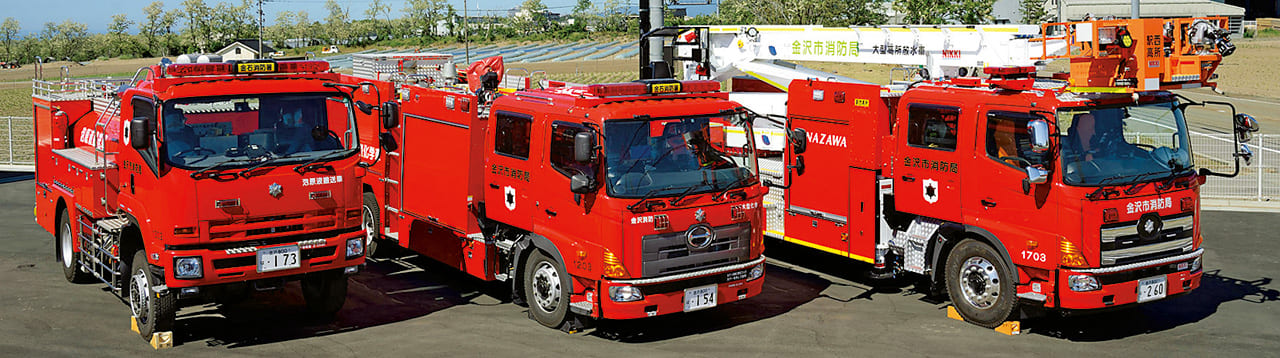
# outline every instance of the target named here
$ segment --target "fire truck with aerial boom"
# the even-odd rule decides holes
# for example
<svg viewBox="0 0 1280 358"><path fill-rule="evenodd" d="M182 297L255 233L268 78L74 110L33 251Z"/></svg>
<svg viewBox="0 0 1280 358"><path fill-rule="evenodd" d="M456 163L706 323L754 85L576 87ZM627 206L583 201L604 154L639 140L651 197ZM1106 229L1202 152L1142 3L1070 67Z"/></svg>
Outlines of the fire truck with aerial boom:
<svg viewBox="0 0 1280 358"><path fill-rule="evenodd" d="M630 319L705 309L760 294L764 270L762 198L768 190L760 186L753 143L742 138L729 151L723 125L737 125L750 134L751 125L743 106L728 100L717 82L672 80L498 91L501 81L519 89L527 86L502 79L501 56L474 63L459 84L450 55L420 54L356 55L354 72L368 80L352 84L366 98L380 98L385 121L360 120L364 144L373 150L365 152L366 160L377 160L365 182L365 224L371 235L370 251L381 241L410 249L479 278L511 282L516 301L528 302L530 316L545 326L573 330L590 319Z"/></svg>
<svg viewBox="0 0 1280 358"><path fill-rule="evenodd" d="M684 62L686 78L723 80L745 72L785 94L733 93L744 104L776 103L790 136L782 163L774 163L782 196L770 198L768 236L872 264L875 275L920 274L935 292L947 292L964 320L992 328L1029 306L1065 310L1090 310L1149 302L1198 288L1203 269L1198 192L1209 176L1234 176L1252 153L1243 145L1257 129L1257 121L1227 103L1194 101L1169 90L1210 86L1221 58L1234 50L1227 37L1225 18L1106 20L1025 26L957 26L850 28L747 26L689 29L674 42L675 53L696 59ZM1217 108L1200 112L1211 117L1219 110L1233 114L1235 151L1219 155L1235 161L1235 173L1221 174L1195 165L1214 157L1193 154L1185 111L1210 106ZM783 61L799 60L911 65L915 80L879 85L828 75ZM1053 59L1069 60L1069 72L1038 78L1036 66ZM1059 29L1059 35L1042 35L1047 29Z"/></svg>
<svg viewBox="0 0 1280 358"><path fill-rule="evenodd" d="M176 63L164 62L140 69L131 80L35 80L33 93L36 143L36 222L56 237L55 253L68 282L102 281L130 305L139 333L150 340L155 333L171 331L179 305L210 296L225 303L246 299L253 291L282 287L286 280L300 280L309 311L332 316L346 301L347 279L364 261L364 235L360 221L360 182L364 169L359 166L355 111L364 107L334 85L343 81L323 61L251 61L190 63L185 55Z"/></svg>

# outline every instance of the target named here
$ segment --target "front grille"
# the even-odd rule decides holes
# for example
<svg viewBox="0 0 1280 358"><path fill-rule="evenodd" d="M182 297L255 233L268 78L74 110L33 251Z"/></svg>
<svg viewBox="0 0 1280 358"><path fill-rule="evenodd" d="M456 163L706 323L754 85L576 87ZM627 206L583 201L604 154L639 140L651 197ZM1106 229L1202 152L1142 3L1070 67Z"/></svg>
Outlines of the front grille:
<svg viewBox="0 0 1280 358"><path fill-rule="evenodd" d="M642 237L643 257L643 276L648 277L692 271L699 269L746 261L750 253L749 243L751 231L750 222L714 227L715 239L705 248L700 249L690 247L684 231L650 235Z"/></svg>
<svg viewBox="0 0 1280 358"><path fill-rule="evenodd" d="M1100 231L1101 245L1101 260L1103 266L1122 265L1181 254L1190 250L1193 242L1194 224L1192 213L1186 213L1161 217L1163 227L1159 233L1147 238L1140 237L1138 225L1140 220L1103 225Z"/></svg>

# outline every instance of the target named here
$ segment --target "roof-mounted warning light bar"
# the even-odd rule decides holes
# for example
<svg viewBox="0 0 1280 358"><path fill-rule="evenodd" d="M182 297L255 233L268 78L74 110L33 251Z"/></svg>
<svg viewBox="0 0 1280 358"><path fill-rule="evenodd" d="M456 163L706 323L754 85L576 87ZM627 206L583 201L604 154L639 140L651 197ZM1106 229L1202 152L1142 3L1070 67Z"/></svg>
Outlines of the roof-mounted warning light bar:
<svg viewBox="0 0 1280 358"><path fill-rule="evenodd" d="M651 94L690 93L717 92L721 89L719 82L707 80L684 81L664 80L646 80L637 82L602 84L587 85L587 92L593 95L601 97L629 96Z"/></svg>
<svg viewBox="0 0 1280 358"><path fill-rule="evenodd" d="M1019 91L1029 90L1033 88L1035 80L1036 67L1032 66L1007 66L1005 67L985 67L982 71L990 76L989 83L995 87L1008 90Z"/></svg>
<svg viewBox="0 0 1280 358"><path fill-rule="evenodd" d="M176 77L203 76L232 75L270 73L276 74L293 73L320 73L330 71L330 64L325 61L282 61L278 62L273 60L248 60L221 63L172 64L164 67L164 75Z"/></svg>

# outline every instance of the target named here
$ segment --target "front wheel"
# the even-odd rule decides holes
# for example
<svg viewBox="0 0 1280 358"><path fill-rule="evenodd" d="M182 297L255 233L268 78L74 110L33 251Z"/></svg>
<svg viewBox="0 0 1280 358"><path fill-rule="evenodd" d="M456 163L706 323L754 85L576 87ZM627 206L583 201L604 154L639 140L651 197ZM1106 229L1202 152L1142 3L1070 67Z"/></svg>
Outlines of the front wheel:
<svg viewBox="0 0 1280 358"><path fill-rule="evenodd" d="M159 295L152 290L154 286L163 284L149 268L145 251L140 249L134 253L129 270L129 282L128 291L130 307L135 318L140 335L145 339L150 339L155 332L171 331L174 325L176 308L176 300L173 294Z"/></svg>
<svg viewBox="0 0 1280 358"><path fill-rule="evenodd" d="M535 249L525 261L524 274L524 290L531 316L539 323L550 328L558 328L566 321L570 297L570 286L569 277L559 263L540 250Z"/></svg>
<svg viewBox="0 0 1280 358"><path fill-rule="evenodd" d="M301 285L303 295L309 312L326 317L332 317L341 309L345 302L348 289L348 278L340 271L317 272L308 274L302 279Z"/></svg>
<svg viewBox="0 0 1280 358"><path fill-rule="evenodd" d="M967 321L984 327L993 328L1007 320L1015 309L1017 302L1011 268L1007 267L997 251L989 245L972 239L964 239L948 255L945 271L946 286L951 300L963 318Z"/></svg>
<svg viewBox="0 0 1280 358"><path fill-rule="evenodd" d="M382 242L381 235L380 208L378 205L377 200L374 194L366 191L363 195L362 218L362 225L366 232L365 254L366 258L374 257L377 252L380 240Z"/></svg>

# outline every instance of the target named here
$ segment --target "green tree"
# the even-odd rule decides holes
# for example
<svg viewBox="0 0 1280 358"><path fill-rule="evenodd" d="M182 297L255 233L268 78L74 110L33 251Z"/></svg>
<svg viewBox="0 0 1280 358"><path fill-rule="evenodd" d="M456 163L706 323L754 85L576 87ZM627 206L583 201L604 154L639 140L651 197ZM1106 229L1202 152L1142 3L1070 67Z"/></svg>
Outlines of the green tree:
<svg viewBox="0 0 1280 358"><path fill-rule="evenodd" d="M1045 0L1020 0L1020 11L1022 18L1022 23L1027 24L1039 24L1050 20L1050 16Z"/></svg>
<svg viewBox="0 0 1280 358"><path fill-rule="evenodd" d="M403 11L405 15L403 24L405 34L421 36L428 38L433 38L437 37L436 26L439 21L444 19L447 2L446 0L408 0Z"/></svg>
<svg viewBox="0 0 1280 358"><path fill-rule="evenodd" d="M325 4L328 15L325 19L324 28L324 33L330 43L342 42L351 38L350 20L347 12L336 0L327 0Z"/></svg>
<svg viewBox="0 0 1280 358"><path fill-rule="evenodd" d="M112 16L112 20L107 29L110 37L108 51L102 55L113 56L119 56L125 54L134 54L134 43L128 32L129 28L135 23L130 21L125 14L117 14Z"/></svg>
<svg viewBox="0 0 1280 358"><path fill-rule="evenodd" d="M549 30L550 22L547 16L547 7L539 0L524 0L522 4L516 8L516 13L512 16L508 18L509 25L519 34L526 35L545 32Z"/></svg>
<svg viewBox="0 0 1280 358"><path fill-rule="evenodd" d="M18 60L13 56L15 40L18 40L17 35L21 29L20 24L17 20L12 17L7 17L0 26L0 36L3 36L3 44L5 48L5 56L4 60L9 61L13 61Z"/></svg>
<svg viewBox="0 0 1280 358"><path fill-rule="evenodd" d="M187 0L182 2L181 17L186 22L186 28L182 34L185 41L186 52L192 52L205 53L209 47L212 33L214 29L212 25L213 18L212 14L213 10L202 0Z"/></svg>
<svg viewBox="0 0 1280 358"><path fill-rule="evenodd" d="M174 13L168 13L163 10L163 1L156 1L143 8L145 20L138 24L139 36L143 39L144 52L148 55L168 55L168 41L174 21Z"/></svg>
<svg viewBox="0 0 1280 358"><path fill-rule="evenodd" d="M994 4L996 0L965 0L953 3L952 10L950 14L950 20L962 24L986 24L991 22L993 18L992 13Z"/></svg>
<svg viewBox="0 0 1280 358"><path fill-rule="evenodd" d="M382 0L371 0L368 10L367 8L364 13L367 19L371 21L370 25L374 34L376 34L378 40L384 40L389 34L389 30L388 25L390 21L390 13L391 9L390 5L383 3ZM384 19L379 19L380 15Z"/></svg>

